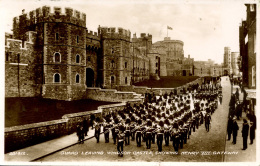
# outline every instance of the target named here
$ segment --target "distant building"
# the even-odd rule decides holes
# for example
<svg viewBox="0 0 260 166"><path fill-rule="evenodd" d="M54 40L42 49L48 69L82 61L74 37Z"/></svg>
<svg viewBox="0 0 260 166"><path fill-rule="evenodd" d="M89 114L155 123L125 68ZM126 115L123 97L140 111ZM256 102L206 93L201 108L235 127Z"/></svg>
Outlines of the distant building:
<svg viewBox="0 0 260 166"><path fill-rule="evenodd" d="M231 51L230 47L224 47L224 60L223 67L224 75L230 75L232 73L231 58Z"/></svg>
<svg viewBox="0 0 260 166"><path fill-rule="evenodd" d="M223 66L218 64L215 64L213 60L208 59L208 61L194 61L194 76L198 76L203 77L207 76L216 77L223 75Z"/></svg>
<svg viewBox="0 0 260 166"><path fill-rule="evenodd" d="M165 37L163 41L159 41L154 43L152 46L160 55L160 61L161 65L160 70L160 75L163 76L183 76L182 63L182 62L184 58L184 52L183 47L184 43L182 41L178 40L171 40L170 37Z"/></svg>

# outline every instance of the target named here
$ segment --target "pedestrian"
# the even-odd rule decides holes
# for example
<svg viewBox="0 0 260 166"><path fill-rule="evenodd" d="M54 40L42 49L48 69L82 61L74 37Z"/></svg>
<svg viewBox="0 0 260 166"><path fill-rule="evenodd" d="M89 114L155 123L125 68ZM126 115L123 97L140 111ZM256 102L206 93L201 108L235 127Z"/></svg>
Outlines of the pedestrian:
<svg viewBox="0 0 260 166"><path fill-rule="evenodd" d="M253 143L254 138L255 140L255 127L254 122L251 121L250 124L250 145L254 144Z"/></svg>
<svg viewBox="0 0 260 166"><path fill-rule="evenodd" d="M233 117L233 123L232 128L233 142L231 143L236 144L236 141L237 133L239 129L239 127L236 121L236 117Z"/></svg>
<svg viewBox="0 0 260 166"><path fill-rule="evenodd" d="M88 119L84 118L83 120L83 124L84 136L89 136L87 134L89 130L89 123Z"/></svg>
<svg viewBox="0 0 260 166"><path fill-rule="evenodd" d="M243 149L241 150L246 150L247 148L247 143L249 128L249 126L246 119L243 119L242 135L243 139Z"/></svg>
<svg viewBox="0 0 260 166"><path fill-rule="evenodd" d="M233 121L231 116L229 116L227 128L228 138L228 142L231 138L233 127Z"/></svg>

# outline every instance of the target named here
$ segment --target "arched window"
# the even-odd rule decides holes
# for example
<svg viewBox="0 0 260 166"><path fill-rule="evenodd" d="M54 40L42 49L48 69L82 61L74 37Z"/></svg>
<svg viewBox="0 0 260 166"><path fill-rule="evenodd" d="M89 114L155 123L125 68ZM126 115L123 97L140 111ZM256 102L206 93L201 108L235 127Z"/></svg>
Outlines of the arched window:
<svg viewBox="0 0 260 166"><path fill-rule="evenodd" d="M54 83L60 83L60 75L61 74L58 73L54 74Z"/></svg>
<svg viewBox="0 0 260 166"><path fill-rule="evenodd" d="M60 52L59 54L58 52L54 54L54 62L61 62L61 57Z"/></svg>
<svg viewBox="0 0 260 166"><path fill-rule="evenodd" d="M76 55L76 63L80 63L80 55Z"/></svg>
<svg viewBox="0 0 260 166"><path fill-rule="evenodd" d="M125 84L127 84L127 77L125 77Z"/></svg>
<svg viewBox="0 0 260 166"><path fill-rule="evenodd" d="M80 79L80 78L79 74L76 74L76 83L79 83Z"/></svg>

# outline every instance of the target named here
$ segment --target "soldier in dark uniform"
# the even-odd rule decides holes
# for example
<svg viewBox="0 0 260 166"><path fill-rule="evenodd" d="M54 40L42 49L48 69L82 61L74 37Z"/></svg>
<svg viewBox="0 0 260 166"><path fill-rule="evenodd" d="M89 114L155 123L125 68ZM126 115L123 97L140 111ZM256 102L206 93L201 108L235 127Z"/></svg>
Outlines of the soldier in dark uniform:
<svg viewBox="0 0 260 166"><path fill-rule="evenodd" d="M164 132L163 127L164 124L163 121L160 121L159 123L160 127L157 133L157 141L158 151L161 152L162 150L163 136Z"/></svg>
<svg viewBox="0 0 260 166"><path fill-rule="evenodd" d="M141 134L142 136L141 126L140 125L142 124L142 120L140 119L138 119L138 125L136 127L136 139L137 147L140 147L141 145Z"/></svg>
<svg viewBox="0 0 260 166"><path fill-rule="evenodd" d="M99 139L100 135L101 126L99 122L100 121L99 117L96 118L95 127L95 138L97 139L97 143L99 143Z"/></svg>
<svg viewBox="0 0 260 166"><path fill-rule="evenodd" d="M248 136L249 126L246 119L243 119L242 135L243 139L243 149L241 150L246 150L247 148L247 142Z"/></svg>
<svg viewBox="0 0 260 166"><path fill-rule="evenodd" d="M136 120L134 116L132 116L131 119L132 122L130 126L131 136L133 142L135 139L135 131L136 133L135 128L135 122Z"/></svg>
<svg viewBox="0 0 260 166"><path fill-rule="evenodd" d="M181 119L178 123L179 129L179 134L180 148L182 149L183 148L184 138L183 122Z"/></svg>
<svg viewBox="0 0 260 166"><path fill-rule="evenodd" d="M77 126L77 130L78 142L79 144L84 143L84 131L83 127L81 123L78 123Z"/></svg>
<svg viewBox="0 0 260 166"><path fill-rule="evenodd" d="M175 123L174 122L173 127L171 131L171 134L173 142L173 146L176 153L178 153L179 143L180 143L179 136L179 130L178 129L179 127L177 123Z"/></svg>
<svg viewBox="0 0 260 166"><path fill-rule="evenodd" d="M168 119L165 119L164 123L165 123L164 131L165 145L165 146L169 146L169 141L170 133L169 129L170 131L169 124L170 124Z"/></svg>
<svg viewBox="0 0 260 166"><path fill-rule="evenodd" d="M116 140L118 129L118 118L116 117L114 117L114 123L112 125L111 132L112 130L112 135L114 143L115 144L116 144ZM117 132L116 130L117 128Z"/></svg>
<svg viewBox="0 0 260 166"><path fill-rule="evenodd" d="M106 123L109 121L105 121L103 125L104 135L105 139L105 143L109 143L109 131L110 127L109 123Z"/></svg>
<svg viewBox="0 0 260 166"><path fill-rule="evenodd" d="M151 148L152 134L152 127L151 129L152 124L151 120L148 120L147 124L146 133L146 143L147 149L150 149Z"/></svg>
<svg viewBox="0 0 260 166"><path fill-rule="evenodd" d="M233 119L232 132L233 138L233 142L231 143L236 144L237 131L239 130L238 124L237 124L235 116Z"/></svg>
<svg viewBox="0 0 260 166"><path fill-rule="evenodd" d="M92 126L92 130L93 128L95 118L95 116L96 115L92 114L90 116L91 121L90 119L90 125Z"/></svg>
<svg viewBox="0 0 260 166"><path fill-rule="evenodd" d="M124 137L125 136L124 131L121 125L119 131L118 129L117 138L117 145L118 155L119 157L123 157L123 151Z"/></svg>
<svg viewBox="0 0 260 166"><path fill-rule="evenodd" d="M128 118L126 119L125 134L125 145L129 145L130 143L130 133L131 135L130 130L130 122L131 122L130 118Z"/></svg>
<svg viewBox="0 0 260 166"><path fill-rule="evenodd" d="M83 125L84 135L87 136L89 136L87 134L89 130L89 123L88 119L84 118L83 121Z"/></svg>
<svg viewBox="0 0 260 166"><path fill-rule="evenodd" d="M253 140L255 139L255 126L253 121L251 121L250 124L250 145L253 144Z"/></svg>
<svg viewBox="0 0 260 166"><path fill-rule="evenodd" d="M233 128L233 121L231 115L228 120L227 130L228 136L228 142L231 138L231 136Z"/></svg>
<svg viewBox="0 0 260 166"><path fill-rule="evenodd" d="M210 113L208 111L205 116L205 127L207 132L209 132L210 123L211 119Z"/></svg>
<svg viewBox="0 0 260 166"><path fill-rule="evenodd" d="M155 122L155 118L153 116L152 119L152 143L155 144L155 137L156 133L157 125Z"/></svg>
<svg viewBox="0 0 260 166"><path fill-rule="evenodd" d="M146 128L144 124L141 126L142 136L142 141L145 142L146 142L146 135L145 131L146 133ZM143 115L143 120L146 121L146 117L144 116Z"/></svg>

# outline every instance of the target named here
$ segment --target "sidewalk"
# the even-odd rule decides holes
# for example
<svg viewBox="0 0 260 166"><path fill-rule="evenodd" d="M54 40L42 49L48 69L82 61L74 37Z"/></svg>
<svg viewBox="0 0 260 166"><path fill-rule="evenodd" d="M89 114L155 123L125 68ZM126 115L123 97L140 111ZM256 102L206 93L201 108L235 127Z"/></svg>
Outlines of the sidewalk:
<svg viewBox="0 0 260 166"><path fill-rule="evenodd" d="M27 162L34 161L36 160L52 154L59 151L69 147L77 144L78 138L76 134L77 133L74 133L69 135L61 137L48 141L38 144L22 149L16 151L10 152L4 155L4 160L10 162ZM85 137L85 141L94 137L94 130L91 129L91 126L90 129L88 133L88 136ZM103 131L103 127L100 130ZM103 132L101 132L102 135Z"/></svg>

